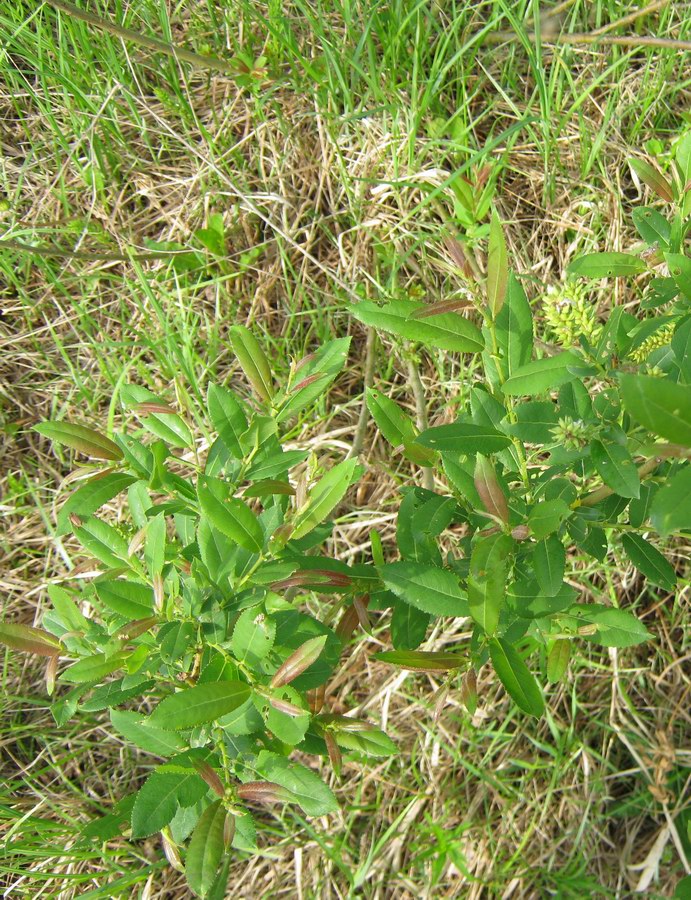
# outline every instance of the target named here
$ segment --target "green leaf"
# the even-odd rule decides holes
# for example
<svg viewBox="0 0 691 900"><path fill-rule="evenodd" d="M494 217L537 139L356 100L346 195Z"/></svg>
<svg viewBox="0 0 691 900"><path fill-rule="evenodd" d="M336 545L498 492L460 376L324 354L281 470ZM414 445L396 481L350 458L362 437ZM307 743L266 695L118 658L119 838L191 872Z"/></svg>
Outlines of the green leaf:
<svg viewBox="0 0 691 900"><path fill-rule="evenodd" d="M166 521L164 512L159 514L151 518L146 526L145 547L144 555L148 568L151 577L162 574L165 558L166 532Z"/></svg>
<svg viewBox="0 0 691 900"><path fill-rule="evenodd" d="M631 168L641 181L642 181L649 187L664 201L671 202L674 200L674 193L671 185L663 175L654 167L645 161L637 158L631 158L628 161Z"/></svg>
<svg viewBox="0 0 691 900"><path fill-rule="evenodd" d="M144 387L137 385L128 384L123 387L121 394L123 402L128 408L133 408L141 420L142 426L152 434L172 446L184 449L191 447L194 442L190 429L181 417L174 412L162 412L148 411L147 404L153 409L158 406L164 409L168 406L156 395Z"/></svg>
<svg viewBox="0 0 691 900"><path fill-rule="evenodd" d="M236 659L254 668L267 656L273 647L276 631L276 623L262 612L257 612L256 608L246 610L242 612L235 625L231 642L231 649Z"/></svg>
<svg viewBox="0 0 691 900"><path fill-rule="evenodd" d="M251 552L261 552L264 545L264 533L258 520L249 508L242 500L226 496L222 499L226 490L225 483L206 477L199 481L197 491L202 512L206 516L213 527L245 549Z"/></svg>
<svg viewBox="0 0 691 900"><path fill-rule="evenodd" d="M576 614L582 621L597 625L597 632L593 635L585 635L586 639L606 647L626 648L648 640L652 637L643 624L631 613L622 609L595 604L573 606L569 611L570 615Z"/></svg>
<svg viewBox="0 0 691 900"><path fill-rule="evenodd" d="M598 473L605 484L620 496L628 498L638 498L640 494L640 478L635 465L627 449L619 444L615 443L603 443L598 440L593 440L590 444L591 457Z"/></svg>
<svg viewBox="0 0 691 900"><path fill-rule="evenodd" d="M628 413L640 424L669 441L691 447L691 386L679 384L667 379L648 376L632 375L622 375L621 380L621 393L624 406Z"/></svg>
<svg viewBox="0 0 691 900"><path fill-rule="evenodd" d="M122 579L106 581L96 581L95 586L97 595L103 604L118 615L122 616L130 620L134 620L146 618L152 614L154 605L153 589L147 585Z"/></svg>
<svg viewBox="0 0 691 900"><path fill-rule="evenodd" d="M286 392L286 400L276 417L277 422L282 422L304 409L320 397L325 395L326 391L345 364L351 340L350 336L329 341L318 350L299 368L294 377L294 382Z"/></svg>
<svg viewBox="0 0 691 900"><path fill-rule="evenodd" d="M337 811L338 804L330 788L311 770L305 766L268 751L261 751L257 757L256 769L267 780L278 784L292 792L296 800L306 814L312 816L321 816Z"/></svg>
<svg viewBox="0 0 691 900"><path fill-rule="evenodd" d="M110 714L111 722L116 731L120 734L129 742L144 751L158 756L167 757L187 747L187 742L180 737L174 732L158 728L148 724L148 720L135 712L111 709Z"/></svg>
<svg viewBox="0 0 691 900"><path fill-rule="evenodd" d="M58 655L62 649L59 641L47 632L35 627L7 622L0 622L0 643L19 651L33 653L40 656L52 657Z"/></svg>
<svg viewBox="0 0 691 900"><path fill-rule="evenodd" d="M151 724L161 728L176 730L194 727L217 719L231 712L247 700L251 694L248 684L235 680L202 684L182 690L164 699L156 708L148 720Z"/></svg>
<svg viewBox="0 0 691 900"><path fill-rule="evenodd" d="M551 430L557 425L558 421L557 407L550 401L528 401L517 406L516 411L517 422L506 427L509 433L518 437L523 442L538 444L554 443L555 439Z"/></svg>
<svg viewBox="0 0 691 900"><path fill-rule="evenodd" d="M538 503L530 511L527 522L535 539L539 541L558 530L566 519L571 515L572 511L568 504L559 498Z"/></svg>
<svg viewBox="0 0 691 900"><path fill-rule="evenodd" d="M646 263L640 258L630 254L615 252L597 253L588 254L571 262L567 268L567 273L595 279L617 276L630 276L638 274L646 270Z"/></svg>
<svg viewBox="0 0 691 900"><path fill-rule="evenodd" d="M653 500L651 508L651 521L658 533L664 536L680 530L691 529L691 467L688 463L685 467L672 476L668 480L656 494Z"/></svg>
<svg viewBox="0 0 691 900"><path fill-rule="evenodd" d="M460 587L458 578L450 572L435 567L413 562L403 561L382 566L377 569L386 587L402 600L418 609L431 615L460 617L469 615L468 605L465 593Z"/></svg>
<svg viewBox="0 0 691 900"><path fill-rule="evenodd" d="M165 663L172 664L183 658L197 638L197 625L191 622L176 621L167 624L160 628L158 634L161 658Z"/></svg>
<svg viewBox="0 0 691 900"><path fill-rule="evenodd" d="M230 455L237 459L242 459L244 455L241 440L248 429L248 423L241 404L232 392L221 386L210 384L207 393L207 403L211 422L221 441Z"/></svg>
<svg viewBox="0 0 691 900"><path fill-rule="evenodd" d="M484 349L484 341L478 327L457 313L444 313L423 319L411 318L417 309L424 308L425 304L419 302L406 300L397 300L380 307L370 301L363 301L352 307L352 313L362 323L425 345L451 351L466 352L476 352Z"/></svg>
<svg viewBox="0 0 691 900"><path fill-rule="evenodd" d="M479 539L473 546L470 563L470 573L468 579L468 603L470 614L487 635L495 634L499 621L500 613L506 598L506 584L509 560L514 544L512 538L504 534L496 534Z"/></svg>
<svg viewBox="0 0 691 900"><path fill-rule="evenodd" d="M691 259L682 253L665 253L665 260L669 268L669 273L674 280L674 282L687 300L691 300Z"/></svg>
<svg viewBox="0 0 691 900"><path fill-rule="evenodd" d="M561 588L564 576L566 553L563 543L555 534L551 534L544 540L537 543L533 552L533 564L536 578L543 593L550 597L555 596Z"/></svg>
<svg viewBox="0 0 691 900"><path fill-rule="evenodd" d="M490 225L487 270L487 303L493 319L495 319L503 306L507 289L508 274L507 249L502 226L496 211L493 210Z"/></svg>
<svg viewBox="0 0 691 900"><path fill-rule="evenodd" d="M508 279L505 302L496 318L495 331L503 367L507 378L511 376L519 369L530 361L533 348L533 329L532 312L523 287L512 272Z"/></svg>
<svg viewBox="0 0 691 900"><path fill-rule="evenodd" d="M555 355L530 362L516 370L502 386L502 391L508 396L517 396L539 394L553 390L577 377L569 371L570 367L581 365L579 357L571 351L564 351Z"/></svg>
<svg viewBox="0 0 691 900"><path fill-rule="evenodd" d="M81 484L61 507L57 524L57 534L62 535L68 532L71 527L68 517L73 513L81 517L86 518L94 514L104 505L137 480L135 477L122 473L109 473L102 475L98 475Z"/></svg>
<svg viewBox="0 0 691 900"><path fill-rule="evenodd" d="M384 757L394 755L398 748L385 732L372 726L364 730L354 731L334 730L333 734L338 745L344 749L358 752L366 756L377 757Z"/></svg>
<svg viewBox="0 0 691 900"><path fill-rule="evenodd" d="M49 585L46 590L53 606L54 614L53 618L58 619L65 631L69 631L86 633L90 627L90 621L83 615L73 597L66 591L56 585Z"/></svg>
<svg viewBox="0 0 691 900"><path fill-rule="evenodd" d="M549 682L553 684L560 682L566 671L570 657L571 651L571 640L561 638L554 641L549 649L547 661L547 677Z"/></svg>
<svg viewBox="0 0 691 900"><path fill-rule="evenodd" d="M253 334L243 326L238 325L229 327L229 336L233 350L244 373L257 394L263 401L270 402L274 393L270 365L267 358Z"/></svg>
<svg viewBox="0 0 691 900"><path fill-rule="evenodd" d="M639 535L629 533L622 535L622 545L626 554L631 561L646 577L652 583L670 591L674 589L676 582L676 574L674 568L657 549Z"/></svg>
<svg viewBox="0 0 691 900"><path fill-rule="evenodd" d="M132 811L132 838L137 839L146 837L157 832L170 823L178 809L178 805L191 806L207 793L208 787L193 768L179 771L167 770L162 765L151 774L137 794Z"/></svg>
<svg viewBox="0 0 691 900"><path fill-rule="evenodd" d="M325 519L342 499L347 491L353 479L357 465L357 459L353 458L339 463L320 479L310 491L306 506L298 512L295 522L295 526L291 536L291 540L297 540L303 537L311 531Z"/></svg>
<svg viewBox="0 0 691 900"><path fill-rule="evenodd" d="M511 438L488 425L480 425L457 422L451 424L434 427L424 430L415 441L423 446L442 452L455 452L467 455L478 453L489 454L497 452L511 445Z"/></svg>
<svg viewBox="0 0 691 900"><path fill-rule="evenodd" d="M374 654L375 659L412 671L448 671L460 668L467 664L467 658L460 654L410 650L395 650Z"/></svg>
<svg viewBox="0 0 691 900"><path fill-rule="evenodd" d="M664 249L668 249L670 240L671 230L669 223L660 213L651 208L644 207L633 210L632 215L633 222L642 238L650 245L658 245Z"/></svg>
<svg viewBox="0 0 691 900"><path fill-rule="evenodd" d="M202 814L191 836L185 864L185 874L191 890L198 896L203 898L207 896L214 882L224 854L224 828L228 812L220 799L213 802Z"/></svg>
<svg viewBox="0 0 691 900"><path fill-rule="evenodd" d="M69 683L84 683L98 680L122 667L127 659L131 655L131 651L122 651L108 656L102 653L95 654L80 660L68 668L60 677L61 681Z"/></svg>
<svg viewBox="0 0 691 900"><path fill-rule="evenodd" d="M390 627L393 646L398 650L409 650L417 648L425 638L430 621L430 615L407 603L397 601L393 607Z"/></svg>
<svg viewBox="0 0 691 900"><path fill-rule="evenodd" d="M414 441L417 435L417 430L411 418L403 412L395 402L373 388L368 388L366 398L367 406L381 433L388 443L394 447L398 447L408 441Z"/></svg>
<svg viewBox="0 0 691 900"><path fill-rule="evenodd" d="M492 663L496 672L507 691L519 708L528 714L539 718L544 710L544 699L539 685L521 657L512 645L500 638L490 640L489 646Z"/></svg>
<svg viewBox="0 0 691 900"><path fill-rule="evenodd" d="M94 516L86 520L81 527L74 527L74 533L87 552L109 568L121 568L123 563L128 564L128 543L118 530L104 521Z"/></svg>
<svg viewBox="0 0 691 900"><path fill-rule="evenodd" d="M119 446L109 439L90 428L76 424L59 421L48 421L34 426L33 430L55 442L76 450L94 458L112 461L120 461L123 457L123 452Z"/></svg>

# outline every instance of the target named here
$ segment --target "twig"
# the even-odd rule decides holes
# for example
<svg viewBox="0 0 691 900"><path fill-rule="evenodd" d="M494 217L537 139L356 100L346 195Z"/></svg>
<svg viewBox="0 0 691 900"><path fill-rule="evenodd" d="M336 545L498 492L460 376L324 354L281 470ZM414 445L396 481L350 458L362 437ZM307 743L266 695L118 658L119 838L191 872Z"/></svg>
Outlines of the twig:
<svg viewBox="0 0 691 900"><path fill-rule="evenodd" d="M619 27L628 25L641 18L668 5L669 0L656 0L647 6L641 9L635 11L617 20L592 31L591 34L596 35L604 34Z"/></svg>
<svg viewBox="0 0 691 900"><path fill-rule="evenodd" d="M215 70L230 75L235 76L239 74L237 68L231 64L217 58L196 53L183 48L177 47L157 38L146 36L115 23L109 21L80 8L66 0L44 0L51 6L67 14L97 27L111 34L152 50L189 63L199 68Z"/></svg>
<svg viewBox="0 0 691 900"><path fill-rule="evenodd" d="M99 253L72 249L55 248L44 246L33 246L10 238L0 239L0 252L4 248L33 254L45 257L74 258L97 262L114 262L149 261L161 259L169 259L192 252L185 250L164 251L136 254Z"/></svg>
<svg viewBox="0 0 691 900"><path fill-rule="evenodd" d="M372 386L374 381L375 359L376 333L374 329L370 327L367 332L363 396L366 397L367 390ZM363 399L362 405L349 457L357 457L364 448L369 416L366 400Z"/></svg>
<svg viewBox="0 0 691 900"><path fill-rule="evenodd" d="M407 368L415 402L416 412L417 426L420 431L426 430L429 426L424 387L421 380L416 360L410 353L407 357ZM434 490L434 478L432 470L428 467L422 467L422 474L423 487L430 491Z"/></svg>
<svg viewBox="0 0 691 900"><path fill-rule="evenodd" d="M532 42L536 42L539 38L541 43L547 45L565 44L582 45L600 44L605 45L614 45L634 48L649 46L691 52L691 41L634 35L616 36L581 33L561 34L557 38L543 33L527 32L525 37ZM502 43L520 38L515 32L502 31L489 33L485 37L486 41L493 44Z"/></svg>

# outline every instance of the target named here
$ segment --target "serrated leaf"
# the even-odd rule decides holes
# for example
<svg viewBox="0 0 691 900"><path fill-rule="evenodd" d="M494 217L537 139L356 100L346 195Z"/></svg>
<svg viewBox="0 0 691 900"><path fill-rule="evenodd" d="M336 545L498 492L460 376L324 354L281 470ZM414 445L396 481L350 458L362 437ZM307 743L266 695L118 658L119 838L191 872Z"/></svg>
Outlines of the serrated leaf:
<svg viewBox="0 0 691 900"><path fill-rule="evenodd" d="M622 535L622 545L626 554L637 569L641 571L650 582L668 590L673 590L676 583L676 574L674 568L657 549L639 535L629 533Z"/></svg>
<svg viewBox="0 0 691 900"><path fill-rule="evenodd" d="M250 697L250 687L246 683L234 680L219 682L211 682L182 690L166 698L160 702L148 720L152 725L169 730L178 730L192 727L216 720L237 708Z"/></svg>
<svg viewBox="0 0 691 900"><path fill-rule="evenodd" d="M128 741L146 752L165 757L170 756L186 747L187 743L173 731L167 731L148 724L149 720L132 711L126 711L111 709L110 714L111 722L116 731Z"/></svg>
<svg viewBox="0 0 691 900"><path fill-rule="evenodd" d="M581 364L579 357L571 351L564 351L555 355L530 362L515 370L511 376L502 386L502 392L509 396L517 396L538 394L551 391L570 381L577 377L568 370Z"/></svg>
<svg viewBox="0 0 691 900"><path fill-rule="evenodd" d="M274 782L291 791L299 805L307 815L316 816L326 815L338 809L338 804L330 788L312 771L305 766L268 751L261 751L257 759L256 766L258 772L268 780Z"/></svg>
<svg viewBox="0 0 691 900"><path fill-rule="evenodd" d="M199 897L205 898L213 885L224 854L224 827L228 812L220 799L211 804L201 816L191 836L185 866L185 874L191 890Z"/></svg>
<svg viewBox="0 0 691 900"><path fill-rule="evenodd" d="M73 423L50 421L34 426L33 430L55 442L71 448L94 458L112 461L122 460L123 452L120 447L108 438L88 427Z"/></svg>
<svg viewBox="0 0 691 900"><path fill-rule="evenodd" d="M507 691L519 708L528 714L539 718L544 710L544 699L539 685L521 657L512 645L500 638L490 640L489 646L492 663L496 672Z"/></svg>
<svg viewBox="0 0 691 900"><path fill-rule="evenodd" d="M102 653L83 658L64 671L60 677L61 681L78 684L98 680L122 667L132 651L122 651L108 656Z"/></svg>
<svg viewBox="0 0 691 900"><path fill-rule="evenodd" d="M231 643L231 649L236 659L254 668L266 657L273 647L276 631L275 622L263 612L259 612L255 609L246 609L239 617L234 628Z"/></svg>
<svg viewBox="0 0 691 900"><path fill-rule="evenodd" d="M256 553L261 552L264 544L264 533L257 518L243 501L232 497L221 498L225 486L220 482L207 478L199 482L197 489L201 509L213 527L248 551ZM211 489L215 485L221 486L216 490Z"/></svg>
<svg viewBox="0 0 691 900"><path fill-rule="evenodd" d="M416 562L403 561L382 566L377 569L386 587L402 600L431 615L460 617L469 615L467 598L459 583L459 579L451 572Z"/></svg>
<svg viewBox="0 0 691 900"><path fill-rule="evenodd" d="M277 422L282 422L306 408L324 394L345 364L351 340L350 336L329 341L316 351L309 360L299 367L295 377L296 384L292 385L286 393L286 399L276 417Z"/></svg>
<svg viewBox="0 0 691 900"><path fill-rule="evenodd" d="M137 794L132 811L131 821L133 839L139 839L154 834L170 823L174 816L181 801L184 806L190 806L205 795L208 789L205 783L193 768L187 772L163 771L159 769L151 774Z"/></svg>
<svg viewBox="0 0 691 900"><path fill-rule="evenodd" d="M627 449L619 444L615 443L604 443L598 440L593 440L590 444L591 457L598 473L605 484L621 497L632 498L638 498L640 494L640 478L635 465Z"/></svg>
<svg viewBox="0 0 691 900"><path fill-rule="evenodd" d="M119 615L131 620L145 619L153 613L154 602L153 591L151 586L123 579L107 580L97 581L95 585L97 596L106 607Z"/></svg>
<svg viewBox="0 0 691 900"><path fill-rule="evenodd" d="M107 567L117 569L128 563L128 543L118 530L106 522L93 515L80 526L74 528L74 533L86 551Z"/></svg>
<svg viewBox="0 0 691 900"><path fill-rule="evenodd" d="M621 395L625 409L637 422L656 434L672 442L691 447L691 386L679 384L665 378L637 375L622 375L621 380Z"/></svg>

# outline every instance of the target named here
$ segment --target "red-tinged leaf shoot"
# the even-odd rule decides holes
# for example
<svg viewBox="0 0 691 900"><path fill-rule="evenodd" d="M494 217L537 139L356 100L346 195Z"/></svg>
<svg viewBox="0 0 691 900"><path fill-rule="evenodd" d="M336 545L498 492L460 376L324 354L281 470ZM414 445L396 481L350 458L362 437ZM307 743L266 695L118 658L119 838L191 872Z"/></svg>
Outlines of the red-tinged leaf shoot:
<svg viewBox="0 0 691 900"><path fill-rule="evenodd" d="M4 644L11 649L34 654L40 656L51 657L59 655L62 649L60 642L56 638L45 631L36 627L6 622L2 622L0 626L0 644Z"/></svg>
<svg viewBox="0 0 691 900"><path fill-rule="evenodd" d="M320 656L327 640L326 634L310 639L304 643L287 658L275 673L270 684L272 688L280 687L289 684L310 667Z"/></svg>
<svg viewBox="0 0 691 900"><path fill-rule="evenodd" d="M265 804L270 803L280 803L291 802L294 800L294 796L290 790L274 782L263 781L247 782L237 787L236 791L237 797L243 801L261 803Z"/></svg>

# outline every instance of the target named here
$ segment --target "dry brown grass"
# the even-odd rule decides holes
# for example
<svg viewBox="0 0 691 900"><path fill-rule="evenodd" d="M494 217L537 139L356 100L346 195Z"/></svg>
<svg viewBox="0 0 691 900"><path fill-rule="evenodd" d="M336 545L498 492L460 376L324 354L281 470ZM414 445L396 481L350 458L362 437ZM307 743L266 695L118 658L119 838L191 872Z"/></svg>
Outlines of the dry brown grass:
<svg viewBox="0 0 691 900"><path fill-rule="evenodd" d="M314 333L353 333L352 359L315 428L309 423L295 441L317 440L340 455L353 439L361 404L366 335L342 311L358 285L375 297L381 285L372 241L384 241L409 257L399 283L438 298L453 287L439 236L452 207L443 193L437 207L421 208L417 180L439 184L446 178L436 141L419 134L412 164L386 112L338 126L309 96L283 89L259 118L255 104L224 77L193 79L186 100L209 138L197 141L194 126L183 132L171 101L161 102L133 60L139 92L113 84L123 155L104 204L98 191L85 189L82 160L92 157L106 107L86 119L67 156L57 150L32 92L0 96L8 154L2 166L7 185L21 186L13 218L31 237L67 246L78 233L82 251L144 249L144 239L187 241L210 209L225 211L230 229L230 266L254 246L263 251L240 276L211 278L205 288L191 293L164 276L164 263L144 263L145 279L131 263L12 255L13 278L2 286L0 412L5 431L0 450L0 491L4 525L0 575L4 617L29 623L41 620L47 583L64 578L74 564L74 545L50 535L49 518L67 464L26 428L40 419L72 407L93 421L107 415L111 386L109 356L121 369L123 353L142 353L133 372L166 389L179 373L174 360L164 362L169 335L184 326L181 341L193 340L191 371L224 379L235 365L223 335L232 321L252 321L280 345L309 343L313 310L322 324ZM472 723L452 694L432 725L434 679L396 673L369 658L385 631L355 645L330 690L334 708L356 706L389 729L401 748L402 760L366 767L348 765L338 789L345 812L267 844L264 855L233 867L230 895L241 900L264 898L522 898L547 897L547 882L536 874L581 862L604 896L626 897L650 880L658 896L670 896L679 873L675 816L688 799L689 721L688 580L676 598L647 593L630 570L623 568L594 584L638 603L657 642L632 652L587 653L574 663L571 682L553 691L548 719L529 728L516 718L488 670L480 675L481 706ZM37 843L64 847L64 855L14 856L12 842L4 850L25 875L4 875L5 896L72 898L121 873L138 873L161 856L158 843L111 845L108 863L70 857L77 826L130 788L148 764L110 734L106 715L91 715L63 734L47 712L41 664L11 657L4 667L3 777L19 787L9 799L15 813L61 823L55 835ZM538 146L525 140L514 144L503 165L497 197L516 265L539 285L556 280L575 251L596 240L614 250L636 240L620 201L631 189L622 164L630 149L606 105L611 86L605 79L581 109L592 135L606 128L597 168L582 178L578 120L569 120L554 146L560 166L546 173ZM332 549L344 560L368 554L368 529L375 525L392 545L396 487L410 472L393 467L372 428L363 454L369 473L335 532ZM480 120L475 135L478 147L529 98L533 87L527 76L524 97L486 102L503 61L499 50L468 113ZM432 417L443 416L469 374L460 361L431 356L421 362ZM112 887L112 896L171 899L189 896L181 875L159 866L138 886ZM377 375L412 409L405 364L384 340ZM595 80L606 64L603 55L590 49L573 53L576 78ZM633 68L616 88L623 108L635 107L646 71ZM58 89L47 100L68 134L75 128ZM467 640L468 633L435 631L430 647ZM435 825L450 839L458 856L441 859ZM79 870L93 877L75 888L60 879ZM343 869L363 870L361 886L351 887ZM10 817L0 823L0 841L17 823ZM677 548L680 572L688 562L688 547ZM68 229L83 220L97 236ZM618 284L616 302L635 300Z"/></svg>

